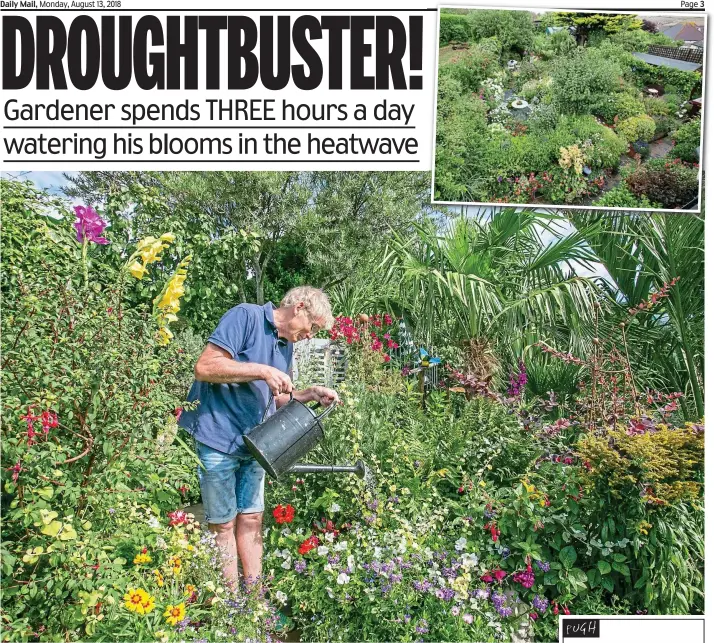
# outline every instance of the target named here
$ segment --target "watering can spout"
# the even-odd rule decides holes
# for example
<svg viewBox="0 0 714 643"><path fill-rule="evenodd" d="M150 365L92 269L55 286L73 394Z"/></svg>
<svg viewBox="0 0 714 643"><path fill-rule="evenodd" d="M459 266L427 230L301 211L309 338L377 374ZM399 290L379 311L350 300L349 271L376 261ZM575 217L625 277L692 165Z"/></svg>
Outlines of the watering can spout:
<svg viewBox="0 0 714 643"><path fill-rule="evenodd" d="M354 465L328 465L310 464L306 463L293 465L289 470L290 473L352 473L356 475L360 478L364 478L366 471L364 463L359 459Z"/></svg>

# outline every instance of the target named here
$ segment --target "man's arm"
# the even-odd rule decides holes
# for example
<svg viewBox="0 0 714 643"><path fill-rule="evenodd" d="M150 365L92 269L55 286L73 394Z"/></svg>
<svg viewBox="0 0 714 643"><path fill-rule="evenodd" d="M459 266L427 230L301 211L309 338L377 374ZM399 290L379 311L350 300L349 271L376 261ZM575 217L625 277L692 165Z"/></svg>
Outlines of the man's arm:
<svg viewBox="0 0 714 643"><path fill-rule="evenodd" d="M323 406L327 406L335 401L339 402L339 397L336 391L327 387L319 386L314 386L298 391L293 391L293 398L303 403L313 401L318 402ZM284 394L276 397L276 407L278 408L287 403L290 398L288 394Z"/></svg>
<svg viewBox="0 0 714 643"><path fill-rule="evenodd" d="M265 381L276 397L283 393L289 393L294 389L291 380L284 372L270 366L249 362L238 362L231 358L230 353L222 348L209 342L199 358L194 368L194 376L197 381L216 383L240 383L261 380Z"/></svg>

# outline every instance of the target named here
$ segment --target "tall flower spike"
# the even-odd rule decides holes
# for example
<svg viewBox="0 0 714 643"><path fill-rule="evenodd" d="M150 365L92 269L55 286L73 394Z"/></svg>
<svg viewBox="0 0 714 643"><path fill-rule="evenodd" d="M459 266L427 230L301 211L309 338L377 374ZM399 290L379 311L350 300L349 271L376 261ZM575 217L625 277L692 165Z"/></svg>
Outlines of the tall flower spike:
<svg viewBox="0 0 714 643"><path fill-rule="evenodd" d="M91 206L74 206L76 219L74 225L77 232L77 241L82 242L86 241L102 245L106 245L110 242L101 235L108 223L103 220Z"/></svg>

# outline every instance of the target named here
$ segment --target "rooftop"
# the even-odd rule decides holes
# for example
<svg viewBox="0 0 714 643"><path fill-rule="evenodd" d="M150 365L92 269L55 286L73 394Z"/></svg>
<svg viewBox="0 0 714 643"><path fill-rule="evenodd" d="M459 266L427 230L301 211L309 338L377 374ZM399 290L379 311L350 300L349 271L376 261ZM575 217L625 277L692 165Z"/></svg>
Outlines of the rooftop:
<svg viewBox="0 0 714 643"><path fill-rule="evenodd" d="M703 66L699 63L694 63L645 53L635 52L632 54L639 59L652 65L669 67L685 71L697 71Z"/></svg>

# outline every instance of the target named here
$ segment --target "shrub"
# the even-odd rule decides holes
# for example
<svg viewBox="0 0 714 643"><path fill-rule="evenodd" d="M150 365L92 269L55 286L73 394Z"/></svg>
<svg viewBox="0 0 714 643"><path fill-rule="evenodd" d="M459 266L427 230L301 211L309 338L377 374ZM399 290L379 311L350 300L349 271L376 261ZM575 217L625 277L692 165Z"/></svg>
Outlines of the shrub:
<svg viewBox="0 0 714 643"><path fill-rule="evenodd" d="M527 101L531 102L536 96L540 98L544 96L549 91L552 86L553 80L551 76L547 76L543 78L531 80L525 83L518 95Z"/></svg>
<svg viewBox="0 0 714 643"><path fill-rule="evenodd" d="M628 188L627 183L623 181L613 188L605 193L600 198L593 202L593 205L598 206L618 208L662 208L660 204L651 202L646 196L638 197L633 194Z"/></svg>
<svg viewBox="0 0 714 643"><path fill-rule="evenodd" d="M482 10L472 10L468 15L474 39L478 41L484 38L496 37L503 45L505 51L514 50L521 52L531 47L534 31L531 13L524 11Z"/></svg>
<svg viewBox="0 0 714 643"><path fill-rule="evenodd" d="M558 123L560 115L556 107L551 104L540 103L532 109L531 113L528 120L528 125L532 132L541 132L549 130L554 130Z"/></svg>
<svg viewBox="0 0 714 643"><path fill-rule="evenodd" d="M644 109L645 113L651 116L669 116L672 112L671 108L667 101L662 98L647 96L644 100Z"/></svg>
<svg viewBox="0 0 714 643"><path fill-rule="evenodd" d="M453 14L442 11L440 17L440 45L444 46L451 42L465 42L469 40L471 31L466 15L460 14Z"/></svg>
<svg viewBox="0 0 714 643"><path fill-rule="evenodd" d="M680 208L697 198L699 186L698 181L698 170L688 166L677 160L653 159L639 167L626 181L631 192L639 197L645 196L652 201L660 203L662 208Z"/></svg>
<svg viewBox="0 0 714 643"><path fill-rule="evenodd" d="M614 92L618 87L621 71L618 64L600 55L597 48L579 51L556 68L553 75L553 100L564 113L591 113L594 108L605 96Z"/></svg>
<svg viewBox="0 0 714 643"><path fill-rule="evenodd" d="M640 29L624 31L610 35L610 40L614 43L622 46L627 50L631 52L647 52L649 45L657 45L674 46L676 41L661 33L649 33Z"/></svg>
<svg viewBox="0 0 714 643"><path fill-rule="evenodd" d="M638 140L651 141L654 137L656 126L654 119L644 114L625 119L617 123L616 128L617 132L629 142L634 142Z"/></svg>
<svg viewBox="0 0 714 643"><path fill-rule="evenodd" d="M439 67L439 77L450 76L457 80L462 86L464 92L476 92L481 84L485 79L495 75L499 70L498 57L486 52L478 47L473 47L467 51L461 52L456 61L442 63Z"/></svg>
<svg viewBox="0 0 714 643"><path fill-rule="evenodd" d="M701 124L701 119L697 118L681 126L673 135L673 140L675 145L668 155L674 158L679 158L684 161L693 162L699 162L699 154L696 149L700 146Z"/></svg>

